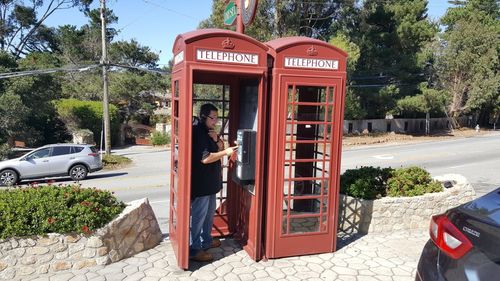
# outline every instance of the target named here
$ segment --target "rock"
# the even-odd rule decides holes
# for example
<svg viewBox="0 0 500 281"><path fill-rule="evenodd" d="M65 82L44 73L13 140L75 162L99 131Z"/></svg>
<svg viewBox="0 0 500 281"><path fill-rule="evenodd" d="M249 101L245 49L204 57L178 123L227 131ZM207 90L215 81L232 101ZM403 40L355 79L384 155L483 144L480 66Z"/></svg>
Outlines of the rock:
<svg viewBox="0 0 500 281"><path fill-rule="evenodd" d="M59 271L69 269L72 267L70 262L64 261L57 261L51 265L51 269L54 271Z"/></svg>
<svg viewBox="0 0 500 281"><path fill-rule="evenodd" d="M2 271L8 267L8 264L4 263L5 262L0 261L0 271Z"/></svg>
<svg viewBox="0 0 500 281"><path fill-rule="evenodd" d="M21 267L17 272L18 275L24 276L29 275L35 272L35 268L33 267Z"/></svg>
<svg viewBox="0 0 500 281"><path fill-rule="evenodd" d="M28 248L26 254L29 255L41 255L45 254L49 252L49 249L45 247L31 247L33 248Z"/></svg>
<svg viewBox="0 0 500 281"><path fill-rule="evenodd" d="M68 243L75 243L80 240L81 236L80 236L77 234L70 234L65 237L65 242Z"/></svg>
<svg viewBox="0 0 500 281"><path fill-rule="evenodd" d="M98 237L96 237L94 236L87 240L86 247L93 248L98 248L103 246L103 244L102 240Z"/></svg>

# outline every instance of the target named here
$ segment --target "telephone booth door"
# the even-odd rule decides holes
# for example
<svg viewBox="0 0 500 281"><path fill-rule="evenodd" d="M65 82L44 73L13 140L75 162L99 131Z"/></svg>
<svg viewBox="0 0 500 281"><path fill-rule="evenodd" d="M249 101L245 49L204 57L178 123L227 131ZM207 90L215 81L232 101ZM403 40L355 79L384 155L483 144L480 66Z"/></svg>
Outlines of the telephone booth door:
<svg viewBox="0 0 500 281"><path fill-rule="evenodd" d="M269 171L268 188L266 239L266 256L272 258L330 252L334 252L336 245L336 238L341 146L345 84L345 72L346 54L325 42L308 38L295 37L278 39L267 43L274 51L274 60L270 126Z"/></svg>
<svg viewBox="0 0 500 281"><path fill-rule="evenodd" d="M189 236L192 148L192 134L193 118L197 115L196 108L204 102L214 103L219 108L220 133L226 137L227 145L234 145L238 130L254 130L256 136L252 155L255 157L255 181L245 182L245 186L234 179L234 161L224 162L228 165L223 176L223 189L218 195L216 215L212 232L213 236L233 234L239 238L245 249L253 259L260 258L262 246L261 228L262 224L263 177L264 141L266 137L267 77L268 69L267 65L268 47L248 36L227 30L213 29L204 29L182 34L177 37L173 47L174 63L172 74L172 141L169 228L169 235L180 268L187 269L189 265ZM210 94L214 91L220 91L216 96Z"/></svg>

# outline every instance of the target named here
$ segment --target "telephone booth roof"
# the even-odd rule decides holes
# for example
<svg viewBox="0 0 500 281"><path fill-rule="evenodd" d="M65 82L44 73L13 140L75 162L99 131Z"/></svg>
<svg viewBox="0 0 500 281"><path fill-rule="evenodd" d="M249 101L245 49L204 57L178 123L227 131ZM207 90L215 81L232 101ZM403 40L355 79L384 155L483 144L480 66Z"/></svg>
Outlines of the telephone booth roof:
<svg viewBox="0 0 500 281"><path fill-rule="evenodd" d="M338 72L345 72L347 59L348 56L346 52L326 42L316 39L300 36L281 38L266 42L266 45L270 47L269 53L275 58L275 68L289 68L285 64L285 57L290 57L290 56L302 58L319 59L333 58L338 60ZM297 66L297 68L302 68L301 66ZM304 66L302 67L306 68L308 67ZM296 68L292 66L291 68Z"/></svg>
<svg viewBox="0 0 500 281"><path fill-rule="evenodd" d="M267 56L269 48L268 46L247 35L228 30L220 29L201 29L178 35L174 43L173 49L174 59L174 67L182 67L181 62L191 62L215 64L235 65L256 67L267 67ZM249 55L256 55L259 57L254 61L246 61L244 62L232 61L228 58L223 56L229 54L232 56ZM211 53L209 58L200 58L200 50L215 50L215 53ZM217 61L216 54L227 61Z"/></svg>

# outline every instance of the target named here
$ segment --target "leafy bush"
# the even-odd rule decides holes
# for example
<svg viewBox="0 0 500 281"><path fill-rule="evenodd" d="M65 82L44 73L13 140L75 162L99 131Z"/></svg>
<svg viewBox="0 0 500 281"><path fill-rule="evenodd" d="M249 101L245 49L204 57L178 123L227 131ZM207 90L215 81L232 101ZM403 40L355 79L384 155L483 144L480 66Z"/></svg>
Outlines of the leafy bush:
<svg viewBox="0 0 500 281"><path fill-rule="evenodd" d="M125 166L131 163L132 161L131 159L124 156L111 154L109 155L104 155L102 160L105 168L117 168Z"/></svg>
<svg viewBox="0 0 500 281"><path fill-rule="evenodd" d="M427 193L439 192L442 191L442 185L437 181L432 179L429 173L423 169L419 167L409 167L395 170L390 178L387 183L387 191L388 195L392 197L405 196L418 196Z"/></svg>
<svg viewBox="0 0 500 281"><path fill-rule="evenodd" d="M362 167L358 169L349 169L341 176L340 185L340 192L353 197L365 199L375 199L387 196L393 197L406 196L417 196L422 194L442 191L441 184L437 181L433 180L428 172L421 168L417 167L402 168L398 169L386 168L382 169L369 166L370 167Z"/></svg>
<svg viewBox="0 0 500 281"><path fill-rule="evenodd" d="M371 199L380 198L386 196L386 183L393 169L389 168L384 168L384 169L369 166L365 167L362 167L358 169L347 169L343 175L341 175L340 188L341 193L358 198Z"/></svg>
<svg viewBox="0 0 500 281"><path fill-rule="evenodd" d="M103 121L103 109L102 102L94 101L84 101L73 99L60 99L55 104L58 113L61 119L71 131L75 131L79 129L88 129L94 133L94 139L97 144L100 144L100 140ZM118 108L111 103L109 106L111 133L113 140L118 137L119 125L119 117Z"/></svg>
<svg viewBox="0 0 500 281"><path fill-rule="evenodd" d="M52 185L42 186L33 185L29 187L17 189L0 190L0 238L38 235L49 233L69 233L73 232L89 234L105 225L121 213L125 206L124 202L118 201L110 192L96 189L82 188L78 185L62 185L56 186Z"/></svg>
<svg viewBox="0 0 500 281"><path fill-rule="evenodd" d="M153 132L151 138L151 143L154 145L165 145L170 143L170 135L166 133L158 132Z"/></svg>
<svg viewBox="0 0 500 281"><path fill-rule="evenodd" d="M9 159L9 156L12 155L12 150L10 146L6 143L2 144L0 144L0 161L4 160Z"/></svg>
<svg viewBox="0 0 500 281"><path fill-rule="evenodd" d="M170 123L170 115L160 114L155 114L150 117L150 121L153 125L159 123Z"/></svg>

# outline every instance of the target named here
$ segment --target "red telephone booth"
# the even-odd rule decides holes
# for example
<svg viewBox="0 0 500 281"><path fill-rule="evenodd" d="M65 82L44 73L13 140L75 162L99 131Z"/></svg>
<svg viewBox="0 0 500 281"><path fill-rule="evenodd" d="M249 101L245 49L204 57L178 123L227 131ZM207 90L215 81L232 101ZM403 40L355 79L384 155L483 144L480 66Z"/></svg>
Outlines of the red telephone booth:
<svg viewBox="0 0 500 281"><path fill-rule="evenodd" d="M267 43L274 58L274 66L272 70L272 95L270 114L267 192L265 255L271 258L329 252L333 252L336 247L336 239L342 131L346 73L347 54L338 48L319 40L303 37L293 37L274 40Z"/></svg>
<svg viewBox="0 0 500 281"><path fill-rule="evenodd" d="M231 145L237 140L237 130L245 130L255 132L255 180L250 184L233 181L234 163L226 163L228 167L224 168L224 187L218 198L218 206L212 235L226 235L230 233L239 239L250 256L256 259L261 257L262 210L264 177L264 167L263 162L266 127L268 52L267 46L246 35L226 30L212 29L205 29L182 34L177 37L173 47L174 63L172 75L172 140L169 235L176 255L179 267L187 269L188 265L191 177L191 144L193 116L197 115L196 109L201 103L212 102L219 108L220 132Z"/></svg>

